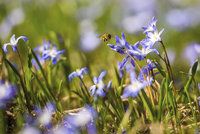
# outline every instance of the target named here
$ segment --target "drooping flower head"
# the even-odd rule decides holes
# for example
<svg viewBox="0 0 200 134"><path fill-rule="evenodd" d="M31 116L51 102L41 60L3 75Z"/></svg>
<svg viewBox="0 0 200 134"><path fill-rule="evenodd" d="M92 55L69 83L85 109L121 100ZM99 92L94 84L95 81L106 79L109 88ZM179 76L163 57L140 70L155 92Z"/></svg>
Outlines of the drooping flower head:
<svg viewBox="0 0 200 134"><path fill-rule="evenodd" d="M105 76L107 72L106 71L102 71L98 77L94 77L93 79L94 85L90 87L90 91L91 95L95 97L96 100L97 96L99 96L104 97L106 94L106 90L110 88L111 86L111 80L106 87L105 83L104 85L103 79Z"/></svg>
<svg viewBox="0 0 200 134"><path fill-rule="evenodd" d="M42 54L42 58L45 60L47 60L51 59L52 63L55 64L56 64L59 59L60 59L60 55L64 53L64 50L57 50L57 48L58 47L54 46L49 49L44 50Z"/></svg>
<svg viewBox="0 0 200 134"><path fill-rule="evenodd" d="M10 38L10 42L3 45L3 50L6 54L8 51L7 50L7 46L10 46L8 45L12 46L13 51L15 52L17 49L18 41L21 39L25 41L25 42L29 39L25 36L21 36L16 39L15 36L15 34L11 36L13 37Z"/></svg>
<svg viewBox="0 0 200 134"><path fill-rule="evenodd" d="M77 69L78 70L74 71L70 74L69 74L68 78L70 82L73 78L78 77L82 79L83 79L83 75L84 75L88 73L88 68L87 67L83 67L85 68Z"/></svg>
<svg viewBox="0 0 200 134"><path fill-rule="evenodd" d="M3 82L5 81L0 80L0 108L4 108L8 102L12 99L13 99L16 94L16 87L15 86L8 83Z"/></svg>

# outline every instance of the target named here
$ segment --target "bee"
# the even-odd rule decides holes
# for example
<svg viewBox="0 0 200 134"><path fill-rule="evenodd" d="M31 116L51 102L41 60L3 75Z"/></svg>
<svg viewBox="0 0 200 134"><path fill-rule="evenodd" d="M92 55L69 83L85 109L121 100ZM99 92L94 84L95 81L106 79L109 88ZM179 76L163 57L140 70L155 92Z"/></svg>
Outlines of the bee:
<svg viewBox="0 0 200 134"><path fill-rule="evenodd" d="M107 42L112 38L111 34L107 33L105 33L99 36L99 37L102 41Z"/></svg>

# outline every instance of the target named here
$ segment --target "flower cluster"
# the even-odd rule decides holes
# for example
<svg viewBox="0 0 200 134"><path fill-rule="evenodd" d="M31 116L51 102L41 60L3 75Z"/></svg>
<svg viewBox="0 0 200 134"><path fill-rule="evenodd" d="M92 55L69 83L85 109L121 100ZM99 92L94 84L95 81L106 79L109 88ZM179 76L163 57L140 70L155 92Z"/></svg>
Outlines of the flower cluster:
<svg viewBox="0 0 200 134"><path fill-rule="evenodd" d="M143 27L146 38L141 41L136 42L134 45L129 44L126 40L124 33L122 33L122 38L120 39L117 35L116 38L116 45L112 44L108 44L109 47L113 50L123 55L125 55L125 57L121 63L120 64L120 69L123 69L125 65L129 60L134 67L135 65L135 60L144 60L149 53L153 52L157 54L159 54L159 52L153 47L155 43L160 42L161 40L161 35L164 30L163 28L159 33L156 26L156 23L157 21L154 17L147 26Z"/></svg>
<svg viewBox="0 0 200 134"><path fill-rule="evenodd" d="M130 96L133 97L137 96L137 95L139 91L147 86L151 85L153 79L150 74L150 73L155 67L155 65L150 61L152 60L146 59L147 55L153 52L154 53L159 54L158 50L154 48L154 45L158 42L162 42L161 37L160 37L164 30L163 28L160 32L157 29L156 24L157 20L154 16L150 22L149 22L147 26L143 27L144 33L147 36L142 40L137 42L133 45L129 44L126 40L124 33L122 33L122 38L120 39L117 35L116 38L116 44L108 44L109 47L113 50L125 56L125 58L119 64L119 71L121 75L125 66L128 61L131 63L134 68L137 61L145 60L147 61L147 65L141 68L137 66L139 68L140 72L137 78L134 73L133 73L129 71L129 73L131 77L131 84L125 87L124 92L122 96L122 98L126 98Z"/></svg>

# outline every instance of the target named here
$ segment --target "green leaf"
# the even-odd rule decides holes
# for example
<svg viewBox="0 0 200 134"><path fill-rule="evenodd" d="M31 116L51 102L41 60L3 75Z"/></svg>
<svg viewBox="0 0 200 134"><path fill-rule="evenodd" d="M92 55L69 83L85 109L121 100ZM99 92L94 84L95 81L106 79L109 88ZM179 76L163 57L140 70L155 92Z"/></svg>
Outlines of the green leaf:
<svg viewBox="0 0 200 134"><path fill-rule="evenodd" d="M32 56L31 49L29 49L28 58L28 67L31 68L32 68L32 61L31 63L32 59Z"/></svg>
<svg viewBox="0 0 200 134"><path fill-rule="evenodd" d="M140 95L141 98L145 108L146 108L148 114L149 114L151 122L152 120L153 122L154 117L154 113L152 107L153 107L150 100L149 99L146 94L144 90L141 90Z"/></svg>
<svg viewBox="0 0 200 134"><path fill-rule="evenodd" d="M19 72L17 70L12 64L11 62L6 59L4 59L9 66L11 67L15 74L19 77L21 77Z"/></svg>
<svg viewBox="0 0 200 134"><path fill-rule="evenodd" d="M162 81L159 91L159 96L158 109L158 120L161 121L163 106L164 101L163 103L164 100L164 85L166 80L165 77Z"/></svg>

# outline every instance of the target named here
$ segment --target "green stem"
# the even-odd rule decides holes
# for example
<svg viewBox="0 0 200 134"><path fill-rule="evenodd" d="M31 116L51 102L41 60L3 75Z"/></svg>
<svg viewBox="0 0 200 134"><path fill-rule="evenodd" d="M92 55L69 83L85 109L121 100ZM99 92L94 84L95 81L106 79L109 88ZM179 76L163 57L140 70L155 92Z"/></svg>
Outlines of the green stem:
<svg viewBox="0 0 200 134"><path fill-rule="evenodd" d="M20 54L18 50L18 47L17 50L16 48L19 59L21 67L23 74L23 79L26 86L25 72L22 62L22 60Z"/></svg>
<svg viewBox="0 0 200 134"><path fill-rule="evenodd" d="M168 55L164 44L163 41L160 41L161 44L163 48L165 55L166 59L166 63L169 68L169 71L171 76L171 80L174 81L174 79L171 66L170 64Z"/></svg>

